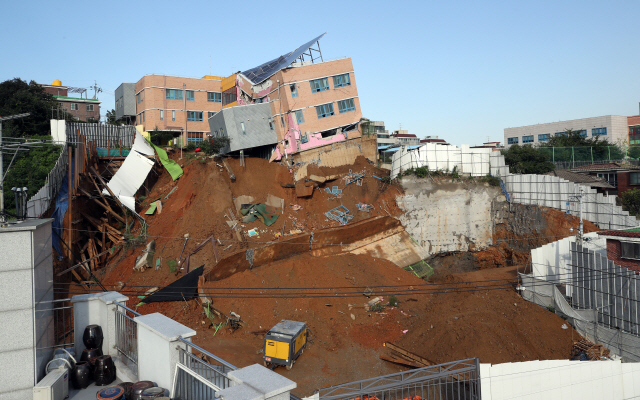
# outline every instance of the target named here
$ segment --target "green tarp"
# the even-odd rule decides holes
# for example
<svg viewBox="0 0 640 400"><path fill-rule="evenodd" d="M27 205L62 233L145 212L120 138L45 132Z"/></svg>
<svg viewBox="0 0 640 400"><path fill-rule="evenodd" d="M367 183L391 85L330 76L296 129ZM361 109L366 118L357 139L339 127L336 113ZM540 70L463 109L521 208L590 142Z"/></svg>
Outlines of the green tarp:
<svg viewBox="0 0 640 400"><path fill-rule="evenodd" d="M258 219L266 225L269 226L273 224L277 220L279 216L275 207L270 206L263 203L257 204L243 204L240 211L242 215L246 215L241 221L245 223L252 222Z"/></svg>
<svg viewBox="0 0 640 400"><path fill-rule="evenodd" d="M169 158L165 150L153 144L151 144L155 150L159 157L161 162L165 168L170 174L173 180L177 180L181 175L182 177L183 172L182 168L178 164L178 163L170 159Z"/></svg>
<svg viewBox="0 0 640 400"><path fill-rule="evenodd" d="M155 213L157 205L157 202L153 202L149 208L145 213L145 215L153 215Z"/></svg>

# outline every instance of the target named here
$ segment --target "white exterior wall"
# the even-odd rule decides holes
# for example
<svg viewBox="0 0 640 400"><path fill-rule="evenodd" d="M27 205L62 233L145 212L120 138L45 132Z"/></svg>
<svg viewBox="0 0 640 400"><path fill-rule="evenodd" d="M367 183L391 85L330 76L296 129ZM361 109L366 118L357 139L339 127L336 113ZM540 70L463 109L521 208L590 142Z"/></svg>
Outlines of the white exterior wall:
<svg viewBox="0 0 640 400"><path fill-rule="evenodd" d="M481 392L482 400L533 399L599 400L603 399L620 400L640 397L640 363L623 363L619 360L615 361L592 361L547 360L497 364L480 364Z"/></svg>
<svg viewBox="0 0 640 400"><path fill-rule="evenodd" d="M608 115L605 116L579 119L517 127L504 129L504 145L509 148L508 138L519 137L518 145L523 145L522 136L534 135L534 142L529 144L538 144L538 134L549 134L553 137L556 132L563 132L568 129L575 130L587 130L587 137L592 138L592 128L596 128L607 127L607 134L599 138L605 139L611 143L617 144L621 142L628 141L628 125L626 116Z"/></svg>

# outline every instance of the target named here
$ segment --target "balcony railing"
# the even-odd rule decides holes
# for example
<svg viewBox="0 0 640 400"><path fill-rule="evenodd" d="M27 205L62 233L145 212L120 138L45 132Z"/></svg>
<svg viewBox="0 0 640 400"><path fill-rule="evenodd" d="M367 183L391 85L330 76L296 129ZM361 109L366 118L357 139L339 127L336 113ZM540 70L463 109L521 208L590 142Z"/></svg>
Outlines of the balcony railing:
<svg viewBox="0 0 640 400"><path fill-rule="evenodd" d="M137 338L137 325L133 318L142 315L118 302L113 302L116 304L115 313L115 328L116 336L115 345L118 352L135 365L137 370L138 359Z"/></svg>

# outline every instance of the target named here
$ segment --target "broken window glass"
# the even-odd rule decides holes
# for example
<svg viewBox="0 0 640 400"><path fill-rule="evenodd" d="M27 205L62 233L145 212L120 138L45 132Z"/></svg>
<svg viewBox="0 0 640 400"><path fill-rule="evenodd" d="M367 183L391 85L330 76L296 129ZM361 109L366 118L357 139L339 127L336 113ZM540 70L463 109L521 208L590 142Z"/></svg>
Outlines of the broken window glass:
<svg viewBox="0 0 640 400"><path fill-rule="evenodd" d="M334 109L332 103L316 106L317 115L319 119L334 115Z"/></svg>
<svg viewBox="0 0 640 400"><path fill-rule="evenodd" d="M334 88L337 88L346 86L350 86L350 78L348 73L342 75L334 76L333 79L334 84Z"/></svg>
<svg viewBox="0 0 640 400"><path fill-rule="evenodd" d="M294 83L295 84L290 84L290 88L292 96L293 97L298 97L298 93L296 84Z"/></svg>
<svg viewBox="0 0 640 400"><path fill-rule="evenodd" d="M328 78L319 78L321 79L312 80L310 81L311 89L312 93L314 93L322 91L329 90Z"/></svg>

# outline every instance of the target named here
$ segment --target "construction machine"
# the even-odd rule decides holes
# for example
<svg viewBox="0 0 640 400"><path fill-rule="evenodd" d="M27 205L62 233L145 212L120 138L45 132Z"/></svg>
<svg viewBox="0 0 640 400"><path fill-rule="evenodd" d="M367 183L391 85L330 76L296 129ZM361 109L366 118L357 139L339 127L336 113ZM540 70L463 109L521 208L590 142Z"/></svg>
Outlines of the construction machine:
<svg viewBox="0 0 640 400"><path fill-rule="evenodd" d="M296 360L302 353L307 344L308 338L308 328L306 323L294 321L283 320L277 324L265 334L263 362L264 366L274 368L278 366L285 366L287 370L291 369Z"/></svg>

